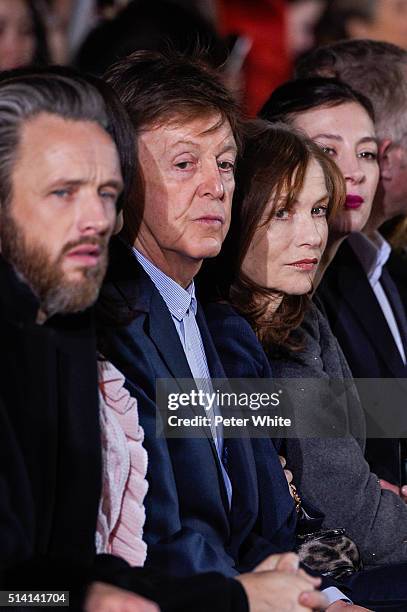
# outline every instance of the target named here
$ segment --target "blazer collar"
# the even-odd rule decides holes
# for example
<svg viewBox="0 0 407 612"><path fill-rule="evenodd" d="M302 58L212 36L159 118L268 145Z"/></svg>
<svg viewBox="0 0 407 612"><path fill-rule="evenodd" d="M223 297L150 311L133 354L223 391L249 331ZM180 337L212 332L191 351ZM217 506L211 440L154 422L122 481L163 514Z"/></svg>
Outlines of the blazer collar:
<svg viewBox="0 0 407 612"><path fill-rule="evenodd" d="M338 252L336 265L338 286L344 299L369 337L376 350L380 353L395 377L401 378L406 376L406 368L403 363L385 318L365 273L359 261L349 245L345 241Z"/></svg>

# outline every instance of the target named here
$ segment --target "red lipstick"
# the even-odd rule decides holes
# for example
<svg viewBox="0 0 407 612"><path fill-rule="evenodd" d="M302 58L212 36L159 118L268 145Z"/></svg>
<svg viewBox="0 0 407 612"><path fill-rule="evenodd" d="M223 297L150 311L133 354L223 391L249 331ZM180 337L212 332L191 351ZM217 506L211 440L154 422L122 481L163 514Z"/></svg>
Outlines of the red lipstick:
<svg viewBox="0 0 407 612"><path fill-rule="evenodd" d="M347 209L351 209L351 210L360 208L364 201L364 200L365 199L358 195L349 194L346 198L345 204L345 208Z"/></svg>

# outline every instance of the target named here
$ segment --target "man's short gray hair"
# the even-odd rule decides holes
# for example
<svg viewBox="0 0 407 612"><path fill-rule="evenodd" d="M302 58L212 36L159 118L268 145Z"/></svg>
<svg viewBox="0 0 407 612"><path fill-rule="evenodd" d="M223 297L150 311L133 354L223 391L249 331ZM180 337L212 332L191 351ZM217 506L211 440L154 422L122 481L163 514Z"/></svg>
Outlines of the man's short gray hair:
<svg viewBox="0 0 407 612"><path fill-rule="evenodd" d="M0 204L5 207L12 197L11 188L11 176L19 145L21 129L25 122L42 113L48 113L69 120L88 121L95 122L107 131L109 127L109 121L103 96L92 84L85 79L48 72L16 73L8 78L6 74L0 81Z"/></svg>

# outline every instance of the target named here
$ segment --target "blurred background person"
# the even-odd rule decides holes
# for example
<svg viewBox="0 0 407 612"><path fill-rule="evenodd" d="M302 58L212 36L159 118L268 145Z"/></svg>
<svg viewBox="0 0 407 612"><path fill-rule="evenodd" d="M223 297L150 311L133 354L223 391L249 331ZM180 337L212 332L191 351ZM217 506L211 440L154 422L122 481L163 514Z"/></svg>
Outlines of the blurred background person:
<svg viewBox="0 0 407 612"><path fill-rule="evenodd" d="M34 65L42 65L48 63L49 59L48 47L45 28L39 10L39 5L32 0L0 0L0 70L6 70Z"/></svg>
<svg viewBox="0 0 407 612"><path fill-rule="evenodd" d="M246 41L244 48L245 54L241 57L242 71L241 88L246 109L250 115L256 114L273 89L291 77L294 63L297 57L314 46L314 28L326 4L326 0L254 0L250 2L243 0L217 0L218 27L222 35Z"/></svg>
<svg viewBox="0 0 407 612"><path fill-rule="evenodd" d="M208 61L214 68L224 64L228 56L227 47L217 32L214 26L197 8L169 0L133 0L111 20L104 20L90 32L78 52L75 63L81 70L98 76L104 73L111 64L137 50L151 50L164 51L170 48L186 53L193 53L198 46L205 49Z"/></svg>
<svg viewBox="0 0 407 612"><path fill-rule="evenodd" d="M361 38L389 42L407 49L407 0L330 0L319 22L316 30L317 44L325 44L345 39Z"/></svg>
<svg viewBox="0 0 407 612"><path fill-rule="evenodd" d="M249 3L245 0L218 0L218 23L221 34L235 40L245 41L245 53L241 58L241 85L243 101L248 114L254 115L274 87L290 77L291 66L286 47L284 34L285 12L285 0L254 0Z"/></svg>
<svg viewBox="0 0 407 612"><path fill-rule="evenodd" d="M299 56L314 47L316 42L315 35L315 28L327 4L327 0L286 0L286 25L285 29L286 35L286 43L289 56L294 60Z"/></svg>
<svg viewBox="0 0 407 612"><path fill-rule="evenodd" d="M67 57L73 58L84 40L91 30L104 20L114 19L119 12L126 7L130 0L53 0L52 4L53 12L66 35L66 49Z"/></svg>
<svg viewBox="0 0 407 612"><path fill-rule="evenodd" d="M61 53L60 48L64 46L57 43L55 55L59 62L72 61L78 68L99 76L115 61L137 49L162 50L170 46L182 51L192 52L197 46L207 48L209 62L216 67L221 66L224 81L243 102L248 113L254 116L274 88L292 76L295 59L314 46L314 28L326 5L327 0L254 0L250 3L244 0L121 0L48 0L51 10L52 40L65 37L66 51Z"/></svg>

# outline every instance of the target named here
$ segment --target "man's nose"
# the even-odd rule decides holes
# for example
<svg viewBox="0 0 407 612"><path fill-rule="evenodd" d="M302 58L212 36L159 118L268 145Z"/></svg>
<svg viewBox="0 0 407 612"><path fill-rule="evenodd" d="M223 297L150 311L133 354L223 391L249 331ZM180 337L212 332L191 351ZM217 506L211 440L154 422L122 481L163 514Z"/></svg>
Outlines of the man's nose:
<svg viewBox="0 0 407 612"><path fill-rule="evenodd" d="M201 171L201 181L199 187L198 193L200 197L209 197L213 199L223 199L225 192L221 174L217 164L206 164Z"/></svg>
<svg viewBox="0 0 407 612"><path fill-rule="evenodd" d="M115 216L115 211L110 209L97 193L91 196L85 196L79 205L78 218L78 225L79 229L82 234L103 234L112 229Z"/></svg>

